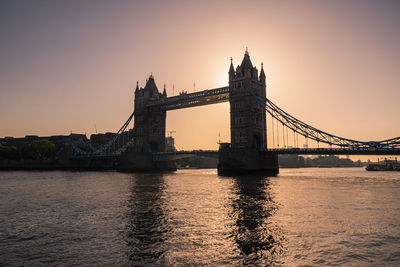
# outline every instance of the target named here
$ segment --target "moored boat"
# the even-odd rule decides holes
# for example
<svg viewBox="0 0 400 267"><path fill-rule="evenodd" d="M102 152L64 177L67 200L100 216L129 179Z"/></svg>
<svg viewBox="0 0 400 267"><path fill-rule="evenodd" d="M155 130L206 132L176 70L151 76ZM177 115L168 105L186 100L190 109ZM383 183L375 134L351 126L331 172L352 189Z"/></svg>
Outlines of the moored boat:
<svg viewBox="0 0 400 267"><path fill-rule="evenodd" d="M378 163L370 163L366 168L367 171L400 171L400 162L397 161L397 157L395 160L387 159L385 157L384 161L379 162L379 158L378 161Z"/></svg>

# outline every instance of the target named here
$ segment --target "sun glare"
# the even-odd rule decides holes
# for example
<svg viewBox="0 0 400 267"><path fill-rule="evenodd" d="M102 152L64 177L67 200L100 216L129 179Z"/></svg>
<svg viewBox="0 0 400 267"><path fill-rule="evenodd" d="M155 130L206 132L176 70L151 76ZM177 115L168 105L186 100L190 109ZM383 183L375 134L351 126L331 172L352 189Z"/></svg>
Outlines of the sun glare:
<svg viewBox="0 0 400 267"><path fill-rule="evenodd" d="M218 86L223 87L223 86L227 86L229 85L228 74L226 72L226 70L220 74L219 77L218 82Z"/></svg>

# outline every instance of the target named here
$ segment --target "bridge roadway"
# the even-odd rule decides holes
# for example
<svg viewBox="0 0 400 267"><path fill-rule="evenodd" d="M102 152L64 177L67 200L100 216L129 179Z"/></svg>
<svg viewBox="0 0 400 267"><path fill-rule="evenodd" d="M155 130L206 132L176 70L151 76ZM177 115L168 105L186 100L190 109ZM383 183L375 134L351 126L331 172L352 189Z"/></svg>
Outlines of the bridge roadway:
<svg viewBox="0 0 400 267"><path fill-rule="evenodd" d="M309 155L400 155L400 149L367 149L361 148L357 149L335 148L281 148L275 149L260 150L264 153L277 154L286 154ZM188 151L166 152L154 153L154 160L177 159L195 155L199 156L210 157L218 157L218 151L208 150L197 150L193 151Z"/></svg>
<svg viewBox="0 0 400 267"><path fill-rule="evenodd" d="M182 158L193 156L200 156L207 157L218 158L218 151L212 150L194 150L192 151L182 151L168 152L164 152L154 153L153 156L153 160L156 161L160 161L168 159L171 160L176 160Z"/></svg>
<svg viewBox="0 0 400 267"><path fill-rule="evenodd" d="M395 148L391 149L356 149L334 148L281 148L275 149L260 150L264 153L279 154L286 154L309 155L400 155L400 149ZM161 152L153 153L153 157L154 161L170 160L174 160L187 157L194 156L198 156L218 158L218 151L214 150L194 150L192 151ZM103 159L105 158L117 160L120 155L116 154L106 154L92 155L89 154L85 155L77 155L70 158L75 160L84 159Z"/></svg>
<svg viewBox="0 0 400 267"><path fill-rule="evenodd" d="M273 149L261 150L261 152L271 154L280 154L285 155L285 154L308 155L400 155L400 149L382 149L378 150L364 149L355 149L333 148L310 148L306 149L294 148L281 148L279 149ZM194 155L198 156L218 158L218 151L208 150L196 150L194 151L186 151L166 152L154 153L153 156L154 161L170 160L174 160L187 157L194 156Z"/></svg>

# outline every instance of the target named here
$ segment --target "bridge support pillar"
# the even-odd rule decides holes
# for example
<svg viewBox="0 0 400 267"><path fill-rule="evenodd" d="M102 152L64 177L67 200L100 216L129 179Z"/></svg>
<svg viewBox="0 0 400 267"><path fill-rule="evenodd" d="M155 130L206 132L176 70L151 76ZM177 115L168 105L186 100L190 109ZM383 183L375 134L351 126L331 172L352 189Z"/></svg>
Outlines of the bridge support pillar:
<svg viewBox="0 0 400 267"><path fill-rule="evenodd" d="M255 149L238 148L234 148L230 147L230 144L221 144L219 151L219 155L218 174L223 175L229 175L253 173L261 173L267 175L275 175L279 173L278 154L267 154L262 152Z"/></svg>

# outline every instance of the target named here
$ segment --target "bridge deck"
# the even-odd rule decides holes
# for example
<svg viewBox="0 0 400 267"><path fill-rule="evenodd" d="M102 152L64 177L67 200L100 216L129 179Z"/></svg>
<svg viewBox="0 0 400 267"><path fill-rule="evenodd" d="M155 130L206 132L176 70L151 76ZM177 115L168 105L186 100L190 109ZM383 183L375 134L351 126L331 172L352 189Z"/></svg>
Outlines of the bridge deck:
<svg viewBox="0 0 400 267"><path fill-rule="evenodd" d="M400 149L392 148L394 149L355 149L333 148L309 148L305 149L295 148L282 148L280 149L269 149L263 152L268 153L286 154L309 155L400 155Z"/></svg>
<svg viewBox="0 0 400 267"><path fill-rule="evenodd" d="M366 149L355 149L333 148L310 148L306 149L294 148L282 148L278 149L269 149L261 151L263 153L280 154L312 155L400 155L400 149L382 149L378 150ZM218 151L212 150L194 150L192 151L161 152L153 153L153 158L157 161L169 159L177 159L189 156L193 156L214 157L218 157ZM71 159L78 160L82 160L107 158L116 160L121 155L112 154L108 154L92 155L89 154L85 155L78 155L71 157Z"/></svg>

